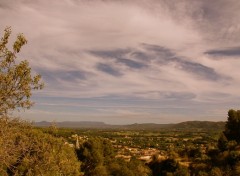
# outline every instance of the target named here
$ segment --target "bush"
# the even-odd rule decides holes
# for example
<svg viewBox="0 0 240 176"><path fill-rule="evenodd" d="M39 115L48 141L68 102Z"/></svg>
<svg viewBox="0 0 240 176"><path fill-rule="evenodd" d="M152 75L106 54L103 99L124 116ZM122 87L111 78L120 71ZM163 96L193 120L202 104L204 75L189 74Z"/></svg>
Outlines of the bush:
<svg viewBox="0 0 240 176"><path fill-rule="evenodd" d="M80 163L79 163L73 148L71 148L64 144L64 139L54 137L39 130L33 128L30 123L16 119L11 119L7 117L2 117L0 120L0 175L55 175L80 175Z"/></svg>

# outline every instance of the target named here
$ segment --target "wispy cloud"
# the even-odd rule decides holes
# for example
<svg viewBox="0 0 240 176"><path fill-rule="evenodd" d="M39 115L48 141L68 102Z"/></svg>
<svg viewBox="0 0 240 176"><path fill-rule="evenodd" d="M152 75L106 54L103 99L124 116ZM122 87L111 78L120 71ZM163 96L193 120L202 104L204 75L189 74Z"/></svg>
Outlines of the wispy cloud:
<svg viewBox="0 0 240 176"><path fill-rule="evenodd" d="M96 68L101 71L111 75L116 76L118 77L122 75L117 69L115 69L109 65L101 63L98 63Z"/></svg>
<svg viewBox="0 0 240 176"><path fill-rule="evenodd" d="M221 59L221 56L224 57L228 56L229 57L233 58L235 56L236 58L236 56L240 57L240 47L228 47L230 48L217 49L209 50L204 53L207 54L215 56L218 56L219 59L219 55Z"/></svg>
<svg viewBox="0 0 240 176"><path fill-rule="evenodd" d="M99 113L100 119L113 122L114 120L127 121L130 116L139 117L139 121L144 121L141 115L152 116L148 121L160 122L169 118L169 122L180 121L177 119L188 119L202 111L207 113L194 117L194 119L205 118L210 112L213 119L221 119L226 114L220 114L219 107L226 109L236 106L239 95L240 78L239 67L240 50L238 46L240 41L240 15L239 11L240 5L239 0L199 1L186 0L180 1L133 0L109 1L95 0L91 1L81 0L49 1L45 0L39 1L9 0L0 2L0 26L1 32L7 26L12 26L14 36L19 32L24 33L29 41L28 45L24 47L19 57L30 61L33 71L41 74L46 85L44 90L35 94L39 98L35 99L36 105L31 115L39 116L36 112L45 110L51 114L67 113L73 119L88 117L96 118ZM64 101L68 108L64 108L58 101ZM146 114L140 109L146 109ZM63 115L58 119L64 119ZM104 103L105 108L101 108ZM104 109L100 113L99 109Z"/></svg>

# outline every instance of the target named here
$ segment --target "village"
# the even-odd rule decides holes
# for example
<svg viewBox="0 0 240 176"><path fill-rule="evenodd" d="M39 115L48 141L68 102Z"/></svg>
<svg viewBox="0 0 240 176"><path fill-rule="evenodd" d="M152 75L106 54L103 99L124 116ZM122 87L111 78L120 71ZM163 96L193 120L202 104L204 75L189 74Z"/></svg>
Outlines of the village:
<svg viewBox="0 0 240 176"><path fill-rule="evenodd" d="M106 132L97 134L102 134L104 138L110 141L112 145L116 152L116 158L121 158L128 162L133 158L140 160L145 163L150 163L153 157L158 160L164 160L170 157L174 156L180 164L185 166L189 166L190 161L184 157L179 155L178 152L183 149L187 147L187 146L193 149L197 148L201 154L206 154L206 149L210 147L214 147L213 142L214 144L214 138L206 138L206 134L202 132L200 133L193 133L189 137L188 132L176 135L174 132L168 132L166 135L166 132L152 135L146 133L144 138L139 132L126 132L131 135L124 135L119 132L111 132L112 136L109 136L110 132L108 134L106 138ZM83 134L72 134L65 143L65 144L78 149L80 145L89 139L94 134L89 135ZM140 135L136 137L136 133ZM115 135L118 134L118 136Z"/></svg>

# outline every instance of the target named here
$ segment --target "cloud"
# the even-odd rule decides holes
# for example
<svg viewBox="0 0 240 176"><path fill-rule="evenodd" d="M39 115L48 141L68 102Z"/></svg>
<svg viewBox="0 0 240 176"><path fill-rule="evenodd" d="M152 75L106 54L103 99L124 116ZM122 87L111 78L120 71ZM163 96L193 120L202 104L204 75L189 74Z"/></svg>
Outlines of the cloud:
<svg viewBox="0 0 240 176"><path fill-rule="evenodd" d="M100 57L107 58L119 58L123 57L123 56L131 51L130 49L116 49L112 50L105 50L89 51L89 53L90 53Z"/></svg>
<svg viewBox="0 0 240 176"><path fill-rule="evenodd" d="M140 69L145 68L150 65L149 64L150 60L152 60L156 61L160 64L168 65L169 64L174 64L176 69L179 69L192 75L195 75L196 78L208 80L213 81L215 81L227 79L227 77L220 74L215 71L214 68L209 67L202 64L190 61L189 61L185 58L177 55L174 51L168 48L161 46L143 43L138 47L142 47L146 50L141 51L140 52L138 48L132 49L121 49L111 50L107 51L107 50L90 51L90 53L98 57L109 59L113 59L116 63L123 63L129 67L132 68ZM142 62L142 60L145 60L145 63ZM129 59L123 59L125 58L123 57L127 58ZM111 68L111 72L113 72L112 70Z"/></svg>
<svg viewBox="0 0 240 176"><path fill-rule="evenodd" d="M184 61L180 61L178 66L176 66L180 69L190 73L194 75L198 78L212 81L216 81L225 79L227 78L219 74L212 68L205 66L201 64L192 62Z"/></svg>
<svg viewBox="0 0 240 176"><path fill-rule="evenodd" d="M129 49L116 49L114 50L106 50L90 51L90 53L98 57L100 57L106 59L111 59L115 61L115 63L121 63L130 68L136 69L140 69L146 67L147 67L147 65L141 62L131 59L130 60L128 55L131 54L132 51ZM139 60L138 57L137 60Z"/></svg>
<svg viewBox="0 0 240 176"><path fill-rule="evenodd" d="M120 115L116 119L123 118L129 114L142 113L141 108L146 109L149 116L153 116L152 120L174 117L177 121L177 116L182 119L190 117L197 112L212 112L215 118L221 114L216 109L236 106L236 99L239 93L240 80L239 69L240 64L238 59L240 52L238 45L240 41L240 15L239 10L240 2L236 0L200 1L184 0L180 1L170 0L132 0L106 1L96 0L88 1L84 0L46 1L7 0L9 1L0 1L1 31L7 26L12 26L14 37L19 32L24 33L28 40L28 45L24 47L18 58L29 59L33 72L42 74L46 86L44 90L35 94L42 97L45 104L57 104L52 98L62 97L58 101L65 101L69 98L69 105L80 102L83 104L91 100L95 102L84 108L77 109L63 109L67 112L71 110L75 113L71 118L77 118L78 114L83 114L87 117L96 117L103 102L109 110L106 114L110 119L110 112ZM48 111L55 112L63 107L56 108L57 105ZM205 114L196 118L206 118ZM122 108L127 106L132 107L126 110ZM112 109L110 105L117 105ZM222 58L228 58L227 62ZM176 110L179 106L182 110ZM102 99L97 101L97 97ZM35 106L39 109L44 108Z"/></svg>
<svg viewBox="0 0 240 176"><path fill-rule="evenodd" d="M144 43L141 45L148 50L153 51L161 58L166 59L170 59L174 58L175 54L174 52L169 49L162 46L155 45Z"/></svg>
<svg viewBox="0 0 240 176"><path fill-rule="evenodd" d="M51 70L37 69L37 73L41 73L42 78L44 81L47 88L59 89L59 85L66 84L79 83L83 83L90 77L94 75L92 74L84 71L78 70L71 70L67 71L63 70Z"/></svg>
<svg viewBox="0 0 240 176"><path fill-rule="evenodd" d="M226 56L229 57L240 56L240 47L229 47L231 48L217 49L209 50L204 53L205 54L216 56L222 57Z"/></svg>
<svg viewBox="0 0 240 176"><path fill-rule="evenodd" d="M147 67L147 65L140 62L139 62L132 60L123 58L119 58L118 60L117 58L117 62L122 63L131 68L140 69L146 67Z"/></svg>
<svg viewBox="0 0 240 176"><path fill-rule="evenodd" d="M122 75L122 73L120 73L120 72L109 65L101 63L98 63L96 67L97 69L108 74L112 75L113 76L117 76L118 77Z"/></svg>
<svg viewBox="0 0 240 176"><path fill-rule="evenodd" d="M174 64L176 68L194 75L198 78L212 81L216 81L220 80L227 79L226 76L224 76L218 73L212 68L196 62L190 61L186 58L181 56L178 56L177 53L176 53L170 49L160 46L147 44L143 44L144 47L149 50L155 52L155 60L157 60L161 63L159 64Z"/></svg>
<svg viewBox="0 0 240 176"><path fill-rule="evenodd" d="M222 45L220 46L238 44L240 38L239 34L240 28L239 24L240 20L240 15L238 9L240 6L240 2L237 0L231 0L227 1L223 0L213 1L204 0L200 1L185 0L177 2L172 0L168 1L160 1L159 3L166 8L166 12L176 20L178 20L182 23L188 24L193 27L197 31L198 31L201 36L203 40L202 42L206 42L206 45ZM156 7L155 11L157 9L157 5Z"/></svg>
<svg viewBox="0 0 240 176"><path fill-rule="evenodd" d="M193 99L197 96L195 94L187 92L164 92L164 97L167 99L171 99L186 100Z"/></svg>

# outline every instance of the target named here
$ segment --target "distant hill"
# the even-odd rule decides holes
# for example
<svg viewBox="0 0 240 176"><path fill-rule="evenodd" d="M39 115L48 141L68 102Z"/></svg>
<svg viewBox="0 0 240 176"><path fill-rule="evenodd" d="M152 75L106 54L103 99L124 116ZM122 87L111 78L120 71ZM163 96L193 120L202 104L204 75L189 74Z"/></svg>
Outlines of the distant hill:
<svg viewBox="0 0 240 176"><path fill-rule="evenodd" d="M112 125L108 125L103 122L99 122L85 121L64 121L62 122L54 122L54 123L57 127L76 128L110 128L108 127ZM43 127L47 127L52 125L53 123L53 122L41 121L43 122L38 122L32 123L35 125L33 126Z"/></svg>
<svg viewBox="0 0 240 176"><path fill-rule="evenodd" d="M117 128L121 129L125 130L123 129L128 130L154 130L163 129L170 128L174 126L174 124L162 124L148 123L144 123L140 124L136 123L135 124L125 125L119 125L114 127Z"/></svg>
<svg viewBox="0 0 240 176"><path fill-rule="evenodd" d="M213 130L223 130L225 125L225 122L220 122L204 121L185 121L187 122L182 122L174 125L173 128L178 129L196 129Z"/></svg>
<svg viewBox="0 0 240 176"><path fill-rule="evenodd" d="M184 130L192 129L207 130L223 130L225 125L225 122L221 122L203 121L188 121L175 124L162 124L148 123L138 124L138 123L127 125L110 125L103 122L82 121L66 121L62 122L57 122L54 124L58 127L72 128L95 129L109 129L130 130L159 130L163 129ZM33 123L34 126L43 127L47 127L52 125L52 122L43 121L41 122L37 122Z"/></svg>
<svg viewBox="0 0 240 176"><path fill-rule="evenodd" d="M106 124L103 122L82 121L81 121L65 121L61 122L55 122L54 124L58 127L75 128L87 128L106 129L113 129L132 130L148 130L153 129L166 128L171 126L173 125L167 124L158 124L150 123L136 124L138 123L127 125L114 125ZM53 124L52 122L43 121L41 122L35 122L34 125L40 127L47 127L52 125Z"/></svg>

